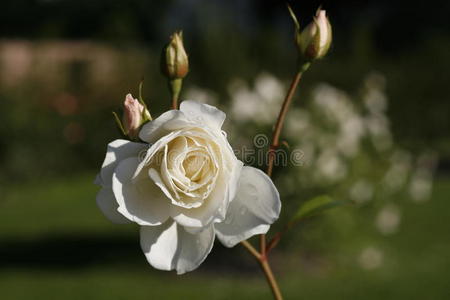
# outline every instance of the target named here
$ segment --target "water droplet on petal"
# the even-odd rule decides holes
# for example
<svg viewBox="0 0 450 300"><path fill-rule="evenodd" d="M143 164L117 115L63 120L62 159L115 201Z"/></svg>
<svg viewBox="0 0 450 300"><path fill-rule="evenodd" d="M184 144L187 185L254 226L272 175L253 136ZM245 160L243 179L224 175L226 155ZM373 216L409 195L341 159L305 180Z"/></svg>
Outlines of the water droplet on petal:
<svg viewBox="0 0 450 300"><path fill-rule="evenodd" d="M242 206L239 210L239 213L242 215L246 214L248 210L246 207Z"/></svg>
<svg viewBox="0 0 450 300"><path fill-rule="evenodd" d="M259 199L258 195L258 191L256 187L253 185L249 185L247 188L248 198L249 200L258 201Z"/></svg>

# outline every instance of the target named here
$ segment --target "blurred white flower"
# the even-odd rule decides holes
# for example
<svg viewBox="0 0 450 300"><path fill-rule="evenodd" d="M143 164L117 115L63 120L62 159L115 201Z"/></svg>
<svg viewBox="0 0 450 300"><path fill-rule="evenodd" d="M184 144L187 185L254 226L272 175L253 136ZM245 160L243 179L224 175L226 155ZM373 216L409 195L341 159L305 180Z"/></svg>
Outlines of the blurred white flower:
<svg viewBox="0 0 450 300"><path fill-rule="evenodd" d="M265 103L272 103L276 105L279 105L283 99L285 93L285 89L281 81L271 74L266 72L262 72L256 77L255 82L255 90L262 99L263 97Z"/></svg>
<svg viewBox="0 0 450 300"><path fill-rule="evenodd" d="M294 179L289 179L289 187L294 191L299 181L307 188L313 188L317 186L328 187L339 182L349 185L348 195L353 202L361 204L371 200L379 187L374 183L381 181L381 187L386 194L385 196L407 189L414 201L424 201L429 198L432 189L433 155L422 155L413 173L412 154L398 148L394 143L389 120L386 114L388 100L385 91L386 80L383 75L372 71L365 80L360 102L356 101L345 92L326 83L319 84L312 90L311 101L300 99L306 108L291 107L282 133L291 146L301 150L305 164L298 171ZM237 121L251 120L259 124L270 125L275 121L284 93L282 82L269 74L263 72L255 82L255 87L253 91L242 81L235 81L229 88L232 98L232 111ZM400 222L400 214L395 215L395 211L384 209L377 217L379 230L386 234L395 231L397 221ZM370 168L378 168L369 177L366 171ZM239 135L239 122L236 122L236 135ZM367 141L372 143L373 147L367 147Z"/></svg>
<svg viewBox="0 0 450 300"><path fill-rule="evenodd" d="M187 99L196 99L197 102L203 103L216 106L218 103L218 95L214 92L210 90L202 88L195 86L190 86L184 93L184 97Z"/></svg>
<svg viewBox="0 0 450 300"><path fill-rule="evenodd" d="M325 181L329 183L331 182L335 182L342 178L346 176L347 172L347 166L335 151L331 150L324 150L319 156L316 163L317 163L315 171L315 177L318 182Z"/></svg>
<svg viewBox="0 0 450 300"><path fill-rule="evenodd" d="M257 94L250 91L247 85L243 80L239 79L235 79L230 83L228 87L228 91L231 96L231 117L236 120L243 122L247 121L254 120L255 114L260 111L260 107L259 98ZM262 116L261 121L262 121L266 118Z"/></svg>
<svg viewBox="0 0 450 300"><path fill-rule="evenodd" d="M285 131L287 136L297 141L301 141L304 137L305 132L310 128L310 114L305 110L297 108L293 108L289 113L289 117L286 120Z"/></svg>
<svg viewBox="0 0 450 300"><path fill-rule="evenodd" d="M422 176L417 174L416 174L412 177L408 192L411 197L412 200L416 202L424 202L429 200L432 190L432 182L431 178Z"/></svg>
<svg viewBox="0 0 450 300"><path fill-rule="evenodd" d="M387 107L387 98L384 92L386 83L385 77L381 74L377 72L372 72L366 77L365 82L365 91L363 97L363 99L365 106L371 114L384 114Z"/></svg>
<svg viewBox="0 0 450 300"><path fill-rule="evenodd" d="M377 150L381 152L387 150L392 147L393 141L392 143L392 138L391 133L389 129L389 123L387 118L383 115L373 115L366 117L365 122L371 138L372 142Z"/></svg>
<svg viewBox="0 0 450 300"><path fill-rule="evenodd" d="M232 81L228 88L228 91L231 97L231 114L232 118L238 121L252 121L259 124L268 124L273 122L276 118L279 112L281 102L283 101L284 89L282 83L276 78L274 76L267 73L261 73L255 80L255 90L251 90L243 80L239 79Z"/></svg>
<svg viewBox="0 0 450 300"><path fill-rule="evenodd" d="M373 197L374 189L373 185L369 182L367 180L361 179L360 179L353 184L350 189L350 198L357 203L360 204L364 203L368 201Z"/></svg>
<svg viewBox="0 0 450 300"><path fill-rule="evenodd" d="M384 90L386 86L386 80L385 76L381 73L376 71L372 71L367 75L365 79L364 84L367 89L371 89Z"/></svg>
<svg viewBox="0 0 450 300"><path fill-rule="evenodd" d="M350 158L355 156L359 151L360 141L363 136L365 131L363 122L361 118L355 114L356 115L352 116L341 122L340 126L340 130L337 139L337 143L336 145L343 155Z"/></svg>
<svg viewBox="0 0 450 300"><path fill-rule="evenodd" d="M310 172L306 170L311 167L315 166L315 155L316 147L313 143L306 141L301 143L296 146L297 149L301 150L302 154L303 154L302 159L303 165L302 163L302 168L297 168L300 173L301 174L305 174L305 172Z"/></svg>
<svg viewBox="0 0 450 300"><path fill-rule="evenodd" d="M364 249L363 249L358 258L358 261L360 265L363 269L370 270L376 269L376 268L380 267L383 262L384 256L382 252L378 249L372 246L371 246Z"/></svg>
<svg viewBox="0 0 450 300"><path fill-rule="evenodd" d="M432 191L433 177L433 173L436 166L438 158L436 153L432 151L427 151L419 156L417 160L417 168L413 174L411 180L409 188L409 193L413 201L418 202L424 202L429 200L431 196Z"/></svg>
<svg viewBox="0 0 450 300"><path fill-rule="evenodd" d="M395 192L399 190L406 184L409 174L411 170L411 155L403 150L396 150L390 158L391 164L382 181L383 186L387 191L391 192Z"/></svg>
<svg viewBox="0 0 450 300"><path fill-rule="evenodd" d="M377 89L369 89L363 99L366 107L371 114L381 114L385 112L387 105L387 98L385 94L381 91Z"/></svg>
<svg viewBox="0 0 450 300"><path fill-rule="evenodd" d="M393 204L387 204L380 210L376 217L375 224L377 228L382 234L387 235L393 234L397 232L401 221L401 212L398 206Z"/></svg>
<svg viewBox="0 0 450 300"><path fill-rule="evenodd" d="M343 123L349 118L355 116L355 109L348 95L344 92L336 88L329 85L330 84L320 83L313 91L313 104L318 111L323 114L331 121L335 121L339 123Z"/></svg>

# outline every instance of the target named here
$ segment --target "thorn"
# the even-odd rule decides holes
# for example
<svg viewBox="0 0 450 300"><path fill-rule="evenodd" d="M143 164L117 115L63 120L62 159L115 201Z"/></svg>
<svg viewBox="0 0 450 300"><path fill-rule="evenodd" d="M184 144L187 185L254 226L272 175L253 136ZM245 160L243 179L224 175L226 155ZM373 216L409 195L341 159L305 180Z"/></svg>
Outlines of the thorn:
<svg viewBox="0 0 450 300"><path fill-rule="evenodd" d="M288 149L290 149L290 146L286 140L284 140L280 143L283 145Z"/></svg>

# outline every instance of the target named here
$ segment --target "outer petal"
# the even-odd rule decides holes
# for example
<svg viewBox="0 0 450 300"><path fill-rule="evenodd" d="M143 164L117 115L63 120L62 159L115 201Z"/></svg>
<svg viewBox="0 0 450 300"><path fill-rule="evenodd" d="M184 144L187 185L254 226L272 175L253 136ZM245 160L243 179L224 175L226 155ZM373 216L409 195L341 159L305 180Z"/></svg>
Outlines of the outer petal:
<svg viewBox="0 0 450 300"><path fill-rule="evenodd" d="M152 144L165 135L171 132L179 129L183 129L189 122L186 117L181 111L177 110L171 110L164 113L157 118L150 122L147 122L142 128L139 133L140 139L144 141Z"/></svg>
<svg viewBox="0 0 450 300"><path fill-rule="evenodd" d="M100 174L95 181L96 184L99 184L105 187L112 187L112 177L114 170L117 166L119 162L127 158L134 156L138 156L140 151L142 151L148 147L148 145L141 143L136 143L125 140L118 139L108 144L107 151L102 167Z"/></svg>
<svg viewBox="0 0 450 300"><path fill-rule="evenodd" d="M169 201L161 192L161 191L148 176L146 172L142 172L133 178L133 176L139 163L139 158L133 157L121 161L115 170L113 176L113 191L116 199L119 206L118 211L131 220L141 225L159 225L166 221L169 215Z"/></svg>
<svg viewBox="0 0 450 300"><path fill-rule="evenodd" d="M186 100L182 102L181 101L180 110L185 113L186 117L190 120L203 124L211 128L220 130L224 121L226 116L225 113L216 108L216 107L205 104L200 103L190 100Z"/></svg>
<svg viewBox="0 0 450 300"><path fill-rule="evenodd" d="M151 227L142 225L140 233L141 247L149 263L154 267L161 270L176 270L179 275L196 269L205 259L211 250L213 245L215 236L213 227L211 226L200 233L194 234L189 233L181 226L172 221L168 221L160 226Z"/></svg>
<svg viewBox="0 0 450 300"><path fill-rule="evenodd" d="M231 203L228 209L226 218L224 222L215 224L216 234L220 241L227 247L232 247L241 241L245 240L254 235L266 233L270 226L279 216L281 205L278 191L269 177L260 170L255 168L245 166L242 170L239 185L235 199Z"/></svg>
<svg viewBox="0 0 450 300"><path fill-rule="evenodd" d="M107 218L114 223L119 224L125 224L131 222L117 211L118 205L116 201L113 193L111 189L106 187L101 189L98 193L96 199L97 204L100 209Z"/></svg>
<svg viewBox="0 0 450 300"><path fill-rule="evenodd" d="M95 179L94 180L94 184L98 185L103 186L103 181L100 175L101 174L97 174Z"/></svg>

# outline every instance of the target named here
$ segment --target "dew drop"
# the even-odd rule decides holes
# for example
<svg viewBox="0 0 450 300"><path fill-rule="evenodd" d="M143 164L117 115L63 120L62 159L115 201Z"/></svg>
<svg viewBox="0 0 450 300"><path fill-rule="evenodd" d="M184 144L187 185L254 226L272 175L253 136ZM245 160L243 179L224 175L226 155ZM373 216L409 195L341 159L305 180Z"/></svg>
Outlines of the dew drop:
<svg viewBox="0 0 450 300"><path fill-rule="evenodd" d="M239 213L242 215L246 214L247 210L247 208L243 206L239 209Z"/></svg>
<svg viewBox="0 0 450 300"><path fill-rule="evenodd" d="M232 214L228 214L225 219L224 222L224 223L228 225L231 224L234 220L234 215Z"/></svg>
<svg viewBox="0 0 450 300"><path fill-rule="evenodd" d="M257 188L253 185L249 185L247 189L248 196L249 200L258 201L258 192Z"/></svg>

